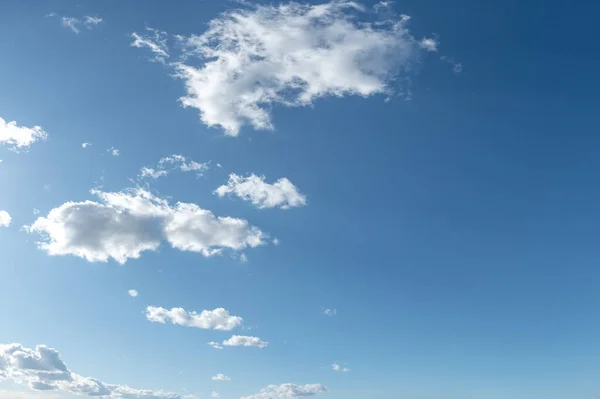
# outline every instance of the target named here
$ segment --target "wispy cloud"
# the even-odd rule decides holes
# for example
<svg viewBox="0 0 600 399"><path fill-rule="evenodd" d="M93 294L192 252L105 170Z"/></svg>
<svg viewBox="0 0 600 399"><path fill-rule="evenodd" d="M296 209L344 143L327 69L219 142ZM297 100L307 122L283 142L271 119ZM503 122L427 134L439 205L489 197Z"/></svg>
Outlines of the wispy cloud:
<svg viewBox="0 0 600 399"><path fill-rule="evenodd" d="M63 27L70 29L73 33L79 34L82 28L91 29L103 22L102 18L95 16L85 16L82 18L77 18L73 17L63 16L61 19L61 23ZM48 17L52 17L57 16L56 12L47 15Z"/></svg>
<svg viewBox="0 0 600 399"><path fill-rule="evenodd" d="M350 371L350 369L343 367L336 363L332 364L332 370L338 372L342 373L346 373Z"/></svg>
<svg viewBox="0 0 600 399"><path fill-rule="evenodd" d="M333 316L337 315L337 309L333 308L331 309L323 309L323 313L328 316Z"/></svg>
<svg viewBox="0 0 600 399"><path fill-rule="evenodd" d="M128 290L128 295L131 295L129 296L136 298L134 297L138 297L139 294L137 290L133 289L129 289L131 290Z"/></svg>
<svg viewBox="0 0 600 399"><path fill-rule="evenodd" d="M167 42L168 34L164 32L148 27L146 29L146 34L133 32L131 36L134 40L131 44L131 46L139 48L148 48L154 55L153 60L164 63L169 56Z"/></svg>
<svg viewBox="0 0 600 399"><path fill-rule="evenodd" d="M214 381L230 381L231 379L231 378L223 374L218 374L212 377L213 382Z"/></svg>

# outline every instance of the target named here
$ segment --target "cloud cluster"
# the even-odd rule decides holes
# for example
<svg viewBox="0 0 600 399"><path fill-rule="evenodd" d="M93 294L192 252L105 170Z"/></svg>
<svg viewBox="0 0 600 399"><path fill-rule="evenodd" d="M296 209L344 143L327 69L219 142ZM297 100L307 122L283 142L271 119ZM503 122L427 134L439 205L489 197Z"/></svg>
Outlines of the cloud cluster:
<svg viewBox="0 0 600 399"><path fill-rule="evenodd" d="M3 210L1 210L0 213L0 227L6 227L10 226L11 222L12 222L12 218L8 212Z"/></svg>
<svg viewBox="0 0 600 399"><path fill-rule="evenodd" d="M148 306L145 315L148 321L165 324L168 320L173 324L189 327L193 327L201 329L207 329L229 331L241 325L243 321L242 317L230 315L229 311L223 308L219 308L212 310L205 310L198 314L197 312L188 312L181 308L166 309L161 307Z"/></svg>
<svg viewBox="0 0 600 399"><path fill-rule="evenodd" d="M259 393L241 398L239 399L295 399L313 396L319 393L327 392L327 388L320 384L308 384L303 386L288 383L280 385L270 385L262 389Z"/></svg>
<svg viewBox="0 0 600 399"><path fill-rule="evenodd" d="M202 35L176 36L185 51L181 61L169 63L176 75L184 81L186 93L180 100L183 106L197 109L204 124L222 128L227 135L237 136L244 125L249 125L256 129L273 129L270 109L275 104L291 107L312 105L316 99L328 96L342 97L348 95L368 96L393 92L391 84L399 74L409 70L422 51L433 51L437 49L437 41L415 39L406 28L408 16L389 17L392 13L373 12L352 1L331 1L323 4L301 4L293 2L274 5L260 5L228 11L211 21L207 30ZM164 38L153 34L143 35L133 33L135 47L149 47L158 57L168 55ZM371 22L357 18L357 14L367 14ZM197 59L201 64L195 65L187 61Z"/></svg>
<svg viewBox="0 0 600 399"><path fill-rule="evenodd" d="M231 378L223 374L217 374L217 375L212 377L212 380L215 381L230 381L231 379Z"/></svg>
<svg viewBox="0 0 600 399"><path fill-rule="evenodd" d="M91 191L100 201L67 202L51 210L46 217L40 217L31 225L24 228L31 233L39 233L42 237L38 245L50 255L74 255L92 262L105 262L111 258L123 265L128 259L138 259L143 251L155 251L164 239L174 248L183 251L198 252L207 257L220 253L226 249L238 251L263 245L267 236L258 228L250 225L246 220L228 217L217 217L211 211L200 208L197 204L179 202L173 205L143 189L138 188L115 192Z"/></svg>
<svg viewBox="0 0 600 399"><path fill-rule="evenodd" d="M145 167L141 168L139 176L141 178L149 178L156 179L168 175L173 170L179 170L183 172L195 172L199 177L206 171L210 169L210 162L201 163L191 160L188 161L183 155L173 155L160 159L156 168Z"/></svg>
<svg viewBox="0 0 600 399"><path fill-rule="evenodd" d="M272 184L265 182L265 177L252 174L246 177L231 173L227 184L219 187L214 192L220 197L233 194L244 200L248 201L260 208L271 208L278 207L282 209L287 209L293 207L297 207L306 205L306 197L298 191L297 187L287 178L281 178Z"/></svg>
<svg viewBox="0 0 600 399"><path fill-rule="evenodd" d="M14 150L25 149L29 147L32 144L38 141L47 139L48 135L40 126L29 127L17 125L16 121L8 122L0 117L0 144L5 145Z"/></svg>
<svg viewBox="0 0 600 399"><path fill-rule="evenodd" d="M79 34L82 28L91 29L103 22L102 18L95 16L84 16L83 19L79 18L69 17L61 17L61 22L62 26L69 29L75 33ZM51 16L56 16L54 15L48 15Z"/></svg>
<svg viewBox="0 0 600 399"><path fill-rule="evenodd" d="M130 388L128 386L107 384L90 377L83 377L69 370L56 350L40 344L34 349L24 347L20 344L14 343L10 344L0 344L0 379L20 384L27 383L32 390L45 391L58 390L78 395L124 399L128 398L145 399L185 399L181 395L174 393ZM193 399L192 395L185 398Z"/></svg>

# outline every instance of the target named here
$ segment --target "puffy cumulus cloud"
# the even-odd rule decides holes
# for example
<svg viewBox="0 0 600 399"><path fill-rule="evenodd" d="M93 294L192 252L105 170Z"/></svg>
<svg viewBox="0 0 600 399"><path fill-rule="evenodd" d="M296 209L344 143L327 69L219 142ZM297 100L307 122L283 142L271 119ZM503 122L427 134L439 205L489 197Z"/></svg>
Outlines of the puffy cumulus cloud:
<svg viewBox="0 0 600 399"><path fill-rule="evenodd" d="M120 155L120 150L114 147L110 147L112 148L107 149L107 152L112 155L112 156L117 157Z"/></svg>
<svg viewBox="0 0 600 399"><path fill-rule="evenodd" d="M128 290L128 295L130 295L132 297L138 297L139 294L137 290L133 289L129 289L131 290Z"/></svg>
<svg viewBox="0 0 600 399"><path fill-rule="evenodd" d="M143 251L155 251L164 239L174 248L184 251L198 252L207 257L217 254L226 249L237 251L265 244L268 236L256 227L250 225L246 220L228 217L219 217L195 204L179 202L172 206L164 199L158 197L143 189L137 188L112 193L95 190L90 191L98 197L100 201L67 202L51 210L46 217L39 217L31 226L24 226L27 231L40 234L42 238L37 246L51 255L72 255L83 258L91 262L105 262L111 258L123 265L128 259L138 259Z"/></svg>
<svg viewBox="0 0 600 399"><path fill-rule="evenodd" d="M66 17L61 17L61 23L63 27L70 29L73 33L79 34L82 28L92 29L103 22L102 18L95 16L85 16L82 18L68 17L64 16ZM48 16L57 16L55 14Z"/></svg>
<svg viewBox="0 0 600 399"><path fill-rule="evenodd" d="M408 17L374 12L352 1L332 1L324 4L300 4L295 2L273 5L260 5L228 11L211 21L204 34L178 38L185 51L184 61L171 63L178 77L184 80L186 93L180 100L183 106L197 109L204 124L222 128L227 135L236 136L245 124L257 129L273 129L270 110L274 104L294 107L312 105L316 99L328 96L342 97L348 95L367 97L377 94L391 94L391 83L402 73L408 71L423 49L406 28ZM200 60L200 66L193 66L186 60L196 58Z"/></svg>
<svg viewBox="0 0 600 399"><path fill-rule="evenodd" d="M350 369L343 367L336 363L335 363L333 364L332 365L332 370L337 372L346 373L350 371Z"/></svg>
<svg viewBox="0 0 600 399"><path fill-rule="evenodd" d="M211 329L216 330L229 331L241 325L243 321L242 317L230 315L229 311L223 308L219 308L212 310L205 310L198 314L197 312L188 312L181 308L166 309L161 307L147 306L145 315L148 321L165 324L168 320L173 324L189 327L193 327L201 329Z"/></svg>
<svg viewBox="0 0 600 399"><path fill-rule="evenodd" d="M293 207L297 207L306 205L306 197L298 191L297 187L287 178L281 178L272 184L265 182L265 177L252 174L246 177L241 176L234 174L230 174L227 184L219 187L214 192L220 197L233 194L247 201L251 201L255 205L260 208L271 208L278 207L282 209L287 209Z"/></svg>
<svg viewBox="0 0 600 399"><path fill-rule="evenodd" d="M268 347L269 343L261 340L260 338L251 336L247 336L233 335L230 339L223 341L222 346L234 346L253 347L257 347L261 349Z"/></svg>
<svg viewBox="0 0 600 399"><path fill-rule="evenodd" d="M30 389L38 391L52 391L56 390L78 395L125 399L185 399L181 395L169 392L135 389L127 386L107 384L93 378L81 376L69 370L56 350L40 344L34 349L24 347L20 344L13 343L11 344L0 344L0 379L20 384L28 384Z"/></svg>
<svg viewBox="0 0 600 399"><path fill-rule="evenodd" d="M12 218L8 212L3 210L0 210L0 227L6 227L10 226L11 222L12 222Z"/></svg>
<svg viewBox="0 0 600 399"><path fill-rule="evenodd" d="M303 386L288 383L280 385L270 385L262 389L259 393L241 398L239 399L293 399L313 396L319 393L327 392L327 388L320 384L308 384Z"/></svg>
<svg viewBox="0 0 600 399"><path fill-rule="evenodd" d="M81 147L85 149L91 146L92 144L88 142L85 142L81 144Z"/></svg>
<svg viewBox="0 0 600 399"><path fill-rule="evenodd" d="M195 172L199 177L206 171L210 169L210 161L204 163L200 163L192 160L187 160L183 155L173 155L160 159L156 168L144 167L140 170L139 177L142 178L149 178L156 179L168 175L173 170L179 170L183 172Z"/></svg>
<svg viewBox="0 0 600 399"><path fill-rule="evenodd" d="M17 125L16 121L7 122L7 121L0 117L0 144L5 145L14 150L25 149L35 142L47 139L48 135L40 126L29 127Z"/></svg>
<svg viewBox="0 0 600 399"><path fill-rule="evenodd" d="M225 348L221 345L221 344L217 342L211 341L212 342L208 342L207 344L215 349L221 350Z"/></svg>
<svg viewBox="0 0 600 399"><path fill-rule="evenodd" d="M230 381L231 379L231 378L223 374L218 374L212 377L213 382L214 381Z"/></svg>
<svg viewBox="0 0 600 399"><path fill-rule="evenodd" d="M154 55L154 60L163 63L169 56L167 42L167 33L148 27L146 27L146 33L139 34L135 32L133 32L130 37L134 39L130 46L141 48L148 48Z"/></svg>

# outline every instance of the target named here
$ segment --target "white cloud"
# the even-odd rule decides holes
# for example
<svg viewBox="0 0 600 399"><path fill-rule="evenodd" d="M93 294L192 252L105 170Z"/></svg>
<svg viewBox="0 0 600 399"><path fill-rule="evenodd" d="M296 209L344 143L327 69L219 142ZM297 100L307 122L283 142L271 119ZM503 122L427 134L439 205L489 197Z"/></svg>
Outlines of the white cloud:
<svg viewBox="0 0 600 399"><path fill-rule="evenodd" d="M262 389L259 393L241 398L239 399L295 399L313 396L319 393L327 392L327 388L320 384L308 384L303 386L288 383L280 385L270 385Z"/></svg>
<svg viewBox="0 0 600 399"><path fill-rule="evenodd" d="M217 342L211 341L212 342L208 342L208 346L209 345L215 349L221 350L225 348L221 345L221 344Z"/></svg>
<svg viewBox="0 0 600 399"><path fill-rule="evenodd" d="M214 398L220 398L220 394L214 391L212 392L211 393L211 397Z"/></svg>
<svg viewBox="0 0 600 399"><path fill-rule="evenodd" d="M128 294L132 297L137 297L139 295L138 291L134 289L130 289L129 291L128 289Z"/></svg>
<svg viewBox="0 0 600 399"><path fill-rule="evenodd" d="M9 227L12 221L12 218L8 212L3 210L0 210L0 227Z"/></svg>
<svg viewBox="0 0 600 399"><path fill-rule="evenodd" d="M168 392L137 389L122 385L107 384L90 377L83 377L69 370L56 350L40 344L34 349L27 348L17 343L0 345L0 379L20 384L28 384L30 389L38 391L61 391L77 395L92 396L101 396L106 398L125 399L129 398L144 399L185 399L181 395Z"/></svg>
<svg viewBox="0 0 600 399"><path fill-rule="evenodd" d="M238 251L263 245L268 236L256 227L250 225L246 220L228 217L217 217L211 211L200 208L197 204L177 202L173 207L164 199L157 197L145 190L138 188L113 193L96 190L91 191L101 201L67 202L51 210L46 217L40 217L30 226L24 226L28 232L42 234L42 240L38 243L39 247L50 255L74 255L92 262L105 262L111 258L122 264L129 259L138 259L143 251L156 251L162 240L166 240L172 247L183 251L198 252L207 257L220 253L226 249Z"/></svg>
<svg viewBox="0 0 600 399"><path fill-rule="evenodd" d="M335 363L333 364L332 365L332 370L337 372L346 373L350 371L350 369L342 367L339 364Z"/></svg>
<svg viewBox="0 0 600 399"><path fill-rule="evenodd" d="M120 154L120 150L115 148L116 147L112 147L108 149L107 148L107 152L111 154L113 156L118 157Z"/></svg>
<svg viewBox="0 0 600 399"><path fill-rule="evenodd" d="M202 34L178 38L185 50L184 61L169 64L176 70L176 75L185 81L186 95L180 99L183 106L198 109L203 124L221 127L227 135L236 136L245 124L257 129L273 129L270 109L275 104L293 107L312 105L316 99L328 96L340 97L351 95L366 97L376 94L388 94L392 92L391 84L398 74L408 70L421 51L418 40L412 38L405 25L409 18L393 18L381 13L372 12L352 1L332 1L317 5L290 3L275 5L261 5L228 11L210 22L208 30ZM185 64L192 57L199 57L201 66ZM357 18L357 14L366 15L377 20L370 22Z"/></svg>
<svg viewBox="0 0 600 399"><path fill-rule="evenodd" d="M232 316L225 308L219 308L212 310L204 310L199 314L196 312L188 312L181 308L173 308L170 310L160 307L148 306L145 314L148 321L165 324L168 320L173 324L189 327L193 327L201 329L211 329L216 330L229 331L239 326L243 323L243 319L238 316Z"/></svg>
<svg viewBox="0 0 600 399"><path fill-rule="evenodd" d="M151 28L147 27L148 35L140 34L134 32L130 35L134 40L131 44L131 46L139 48L149 48L153 52L155 56L154 60L161 62L165 62L166 59L169 58L167 43L167 33Z"/></svg>
<svg viewBox="0 0 600 399"><path fill-rule="evenodd" d="M432 52L437 52L439 43L436 39L428 38L423 38L420 42L420 46L427 51Z"/></svg>
<svg viewBox="0 0 600 399"><path fill-rule="evenodd" d="M159 177L166 176L169 172L165 170L157 170L153 168L145 167L144 167L140 169L140 174L138 175L142 178L147 178L158 179Z"/></svg>
<svg viewBox="0 0 600 399"><path fill-rule="evenodd" d="M251 336L247 336L234 335L230 339L223 341L222 346L236 346L253 347L257 347L261 349L268 347L269 343L261 340L260 338Z"/></svg>
<svg viewBox="0 0 600 399"><path fill-rule="evenodd" d="M230 381L231 379L231 378L223 374L217 374L217 375L212 377L212 380L215 381Z"/></svg>
<svg viewBox="0 0 600 399"><path fill-rule="evenodd" d="M463 68L462 63L461 63L457 61L452 57L446 56L441 56L440 59L447 62L453 66L452 70L453 70L454 73L458 73L462 72Z"/></svg>
<svg viewBox="0 0 600 399"><path fill-rule="evenodd" d="M81 147L85 149L86 148L90 147L93 144L86 142L85 142L81 144Z"/></svg>
<svg viewBox="0 0 600 399"><path fill-rule="evenodd" d="M80 32L82 27L84 28L91 29L104 21L102 18L95 16L84 16L83 19L72 17L61 17L61 22L62 26L69 29L78 35ZM56 16L56 13L51 13L55 15L47 15L50 16Z"/></svg>
<svg viewBox="0 0 600 399"><path fill-rule="evenodd" d="M323 313L328 316L333 316L337 315L337 309L333 308L334 309L325 309L324 308Z"/></svg>
<svg viewBox="0 0 600 399"><path fill-rule="evenodd" d="M4 119L0 117L0 144L6 145L10 148L15 150L28 148L32 144L38 141L47 139L48 135L40 126L28 127L17 125L16 121L6 122Z"/></svg>
<svg viewBox="0 0 600 399"><path fill-rule="evenodd" d="M306 205L306 197L299 192L297 188L291 181L286 178L281 178L272 184L266 183L264 176L258 176L254 174L244 177L231 173L227 184L219 187L214 192L220 197L230 194L235 195L247 201L251 201L255 205L260 208L269 208L278 207L282 209L287 209L291 207L297 207Z"/></svg>
<svg viewBox="0 0 600 399"><path fill-rule="evenodd" d="M156 168L145 167L141 168L139 176L141 178L149 178L156 179L167 175L173 170L179 170L183 172L196 172L197 176L202 176L204 172L210 169L210 161L204 163L200 163L192 160L187 160L183 155L173 155L160 159Z"/></svg>

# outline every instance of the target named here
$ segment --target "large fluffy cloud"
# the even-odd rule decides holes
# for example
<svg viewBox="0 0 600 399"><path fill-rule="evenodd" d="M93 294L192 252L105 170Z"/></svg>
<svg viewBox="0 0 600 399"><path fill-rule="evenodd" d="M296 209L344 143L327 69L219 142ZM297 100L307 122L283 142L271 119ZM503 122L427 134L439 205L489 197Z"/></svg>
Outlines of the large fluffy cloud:
<svg viewBox="0 0 600 399"><path fill-rule="evenodd" d="M136 389L127 386L107 384L90 377L83 377L69 370L56 350L40 344L34 349L24 347L20 344L13 343L4 345L0 344L0 379L22 384L26 383L33 390L42 391L59 390L74 394L89 396L100 396L109 398L128 399L184 399L181 395L174 393L159 391Z"/></svg>
<svg viewBox="0 0 600 399"><path fill-rule="evenodd" d="M48 135L40 126L29 127L17 125L16 121L8 122L0 117L0 144L4 144L13 149L22 149L27 148L32 144L38 141L47 139Z"/></svg>
<svg viewBox="0 0 600 399"><path fill-rule="evenodd" d="M240 399L294 399L313 396L319 393L327 392L327 388L320 384L308 384L303 386L287 383L288 384L276 385L270 385L262 389L259 393L252 395L243 397Z"/></svg>
<svg viewBox="0 0 600 399"><path fill-rule="evenodd" d="M173 324L190 327L194 327L202 329L209 329L229 331L241 325L243 321L242 317L230 315L229 311L223 308L219 308L212 310L205 310L198 314L197 312L188 312L181 308L166 309L161 307L148 306L145 314L148 321L165 324L168 320Z"/></svg>
<svg viewBox="0 0 600 399"><path fill-rule="evenodd" d="M227 135L236 136L245 124L257 129L273 129L270 111L272 104L294 107L311 105L316 99L327 96L359 95L365 97L377 94L388 94L393 91L390 84L402 71L407 71L421 52L433 49L410 35L406 25L408 16L383 17L392 13L372 12L357 3L349 1L332 1L324 4L300 4L295 2L273 5L261 5L227 11L211 21L207 30L203 34L177 38L185 50L183 60L170 64L185 83L186 93L181 99L182 105L199 110L201 119L207 126L219 126ZM166 50L151 36L143 37L134 32L134 45L148 47L156 54ZM199 64L193 66L189 59L199 58ZM381 11L382 3L376 11Z"/></svg>
<svg viewBox="0 0 600 399"><path fill-rule="evenodd" d="M266 235L259 229L250 225L246 220L228 217L217 217L212 212L190 203L177 203L172 206L164 199L158 197L143 189L138 188L115 192L92 191L100 201L67 202L51 210L47 216L38 218L31 226L25 226L29 232L41 234L42 240L37 244L50 255L75 255L91 262L106 261L111 258L122 264L129 259L138 259L143 251L155 251L163 240L169 242L172 247L184 251L198 252L208 257L227 249L238 251L250 247L256 247L265 243Z"/></svg>
<svg viewBox="0 0 600 399"><path fill-rule="evenodd" d="M284 209L306 205L306 197L298 191L297 187L288 178L281 178L272 184L265 182L265 177L252 174L246 177L241 176L234 174L230 174L227 184L219 187L214 192L221 197L232 194L250 202L260 208L269 208L278 207Z"/></svg>

